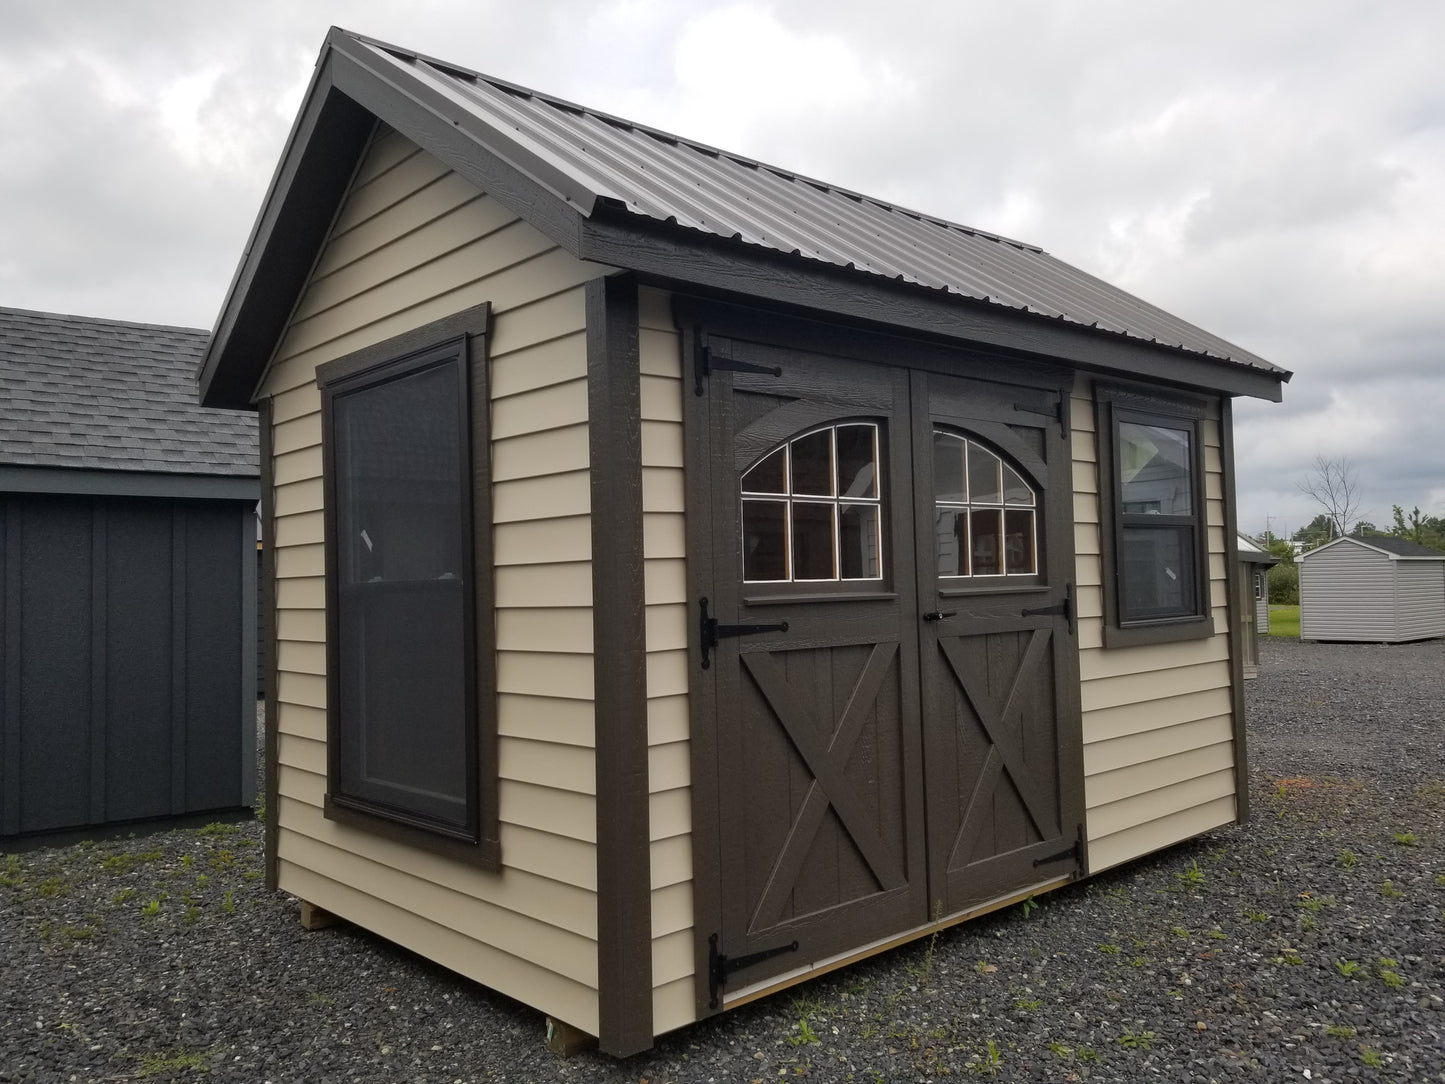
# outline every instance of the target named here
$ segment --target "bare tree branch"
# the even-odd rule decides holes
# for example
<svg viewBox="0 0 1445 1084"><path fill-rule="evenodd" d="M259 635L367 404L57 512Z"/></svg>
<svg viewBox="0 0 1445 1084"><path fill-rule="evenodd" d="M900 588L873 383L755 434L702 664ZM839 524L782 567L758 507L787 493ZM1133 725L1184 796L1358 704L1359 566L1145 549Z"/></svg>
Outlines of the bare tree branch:
<svg viewBox="0 0 1445 1084"><path fill-rule="evenodd" d="M1348 458L1332 459L1317 455L1312 471L1305 481L1298 483L1299 489L1319 505L1331 521L1336 537L1348 534L1350 525L1358 519L1362 510L1362 500L1357 472Z"/></svg>

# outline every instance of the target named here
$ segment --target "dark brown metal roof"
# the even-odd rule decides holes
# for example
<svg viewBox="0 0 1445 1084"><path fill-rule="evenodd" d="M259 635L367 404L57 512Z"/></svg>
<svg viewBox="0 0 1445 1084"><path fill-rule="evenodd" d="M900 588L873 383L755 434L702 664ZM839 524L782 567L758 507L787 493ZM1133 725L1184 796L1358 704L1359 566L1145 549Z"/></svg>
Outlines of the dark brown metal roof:
<svg viewBox="0 0 1445 1084"><path fill-rule="evenodd" d="M1037 247L919 213L845 189L346 32L334 31L332 37L365 54L366 65L403 85L414 83L432 101L443 101L465 116L464 131L588 217L602 204L685 229L1141 340L1287 377L1287 373L1254 354L1053 257Z"/></svg>

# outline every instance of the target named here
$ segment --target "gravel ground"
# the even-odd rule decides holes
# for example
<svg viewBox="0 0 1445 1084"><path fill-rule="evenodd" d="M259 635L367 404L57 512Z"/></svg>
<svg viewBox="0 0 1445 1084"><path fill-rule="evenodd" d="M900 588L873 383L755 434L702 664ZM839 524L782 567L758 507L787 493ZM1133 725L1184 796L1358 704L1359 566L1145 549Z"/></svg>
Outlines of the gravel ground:
<svg viewBox="0 0 1445 1084"><path fill-rule="evenodd" d="M1271 640L1262 645L1261 678L1249 683L1252 820L963 927L663 1039L654 1051L621 1063L593 1054L563 1060L545 1050L538 1014L348 926L307 934L299 927L296 902L262 888L259 824L222 825L0 856L0 1081L132 1080L299 1081L498 1081L763 1082L802 1076L820 1081L923 1081L980 1074L1013 1081L1445 1080L1445 642L1401 646L1313 645Z"/></svg>

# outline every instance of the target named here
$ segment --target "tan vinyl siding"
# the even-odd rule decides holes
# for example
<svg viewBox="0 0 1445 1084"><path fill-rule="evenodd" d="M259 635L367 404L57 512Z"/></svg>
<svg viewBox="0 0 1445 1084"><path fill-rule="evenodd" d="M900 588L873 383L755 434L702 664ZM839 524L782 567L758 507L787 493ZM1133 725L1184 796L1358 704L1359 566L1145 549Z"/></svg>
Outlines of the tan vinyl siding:
<svg viewBox="0 0 1445 1084"><path fill-rule="evenodd" d="M650 806L650 854L653 884L653 982L654 1029L659 1035L696 1019L693 977L691 809L686 656L688 638L684 533L684 451L682 421L683 391L679 337L672 320L670 295L644 287L639 298L642 445Z"/></svg>
<svg viewBox="0 0 1445 1084"><path fill-rule="evenodd" d="M368 151L260 389L274 404L280 793L279 886L585 1030L597 1031L596 825L584 282L608 270L575 261L510 212L391 131L382 130ZM492 304L490 376L494 477L499 809L503 869L495 874L325 819L326 716L322 457L316 366L484 301Z"/></svg>
<svg viewBox="0 0 1445 1084"><path fill-rule="evenodd" d="M1088 854L1090 870L1096 872L1232 821L1236 816L1228 610L1230 586L1227 575L1223 463L1217 407L1204 423L1207 544L1214 635L1206 639L1112 649L1103 647L1103 569L1100 542L1102 517L1109 514L1099 506L1095 407L1090 386L1082 377L1076 385L1072 406L1072 438L1076 564Z"/></svg>

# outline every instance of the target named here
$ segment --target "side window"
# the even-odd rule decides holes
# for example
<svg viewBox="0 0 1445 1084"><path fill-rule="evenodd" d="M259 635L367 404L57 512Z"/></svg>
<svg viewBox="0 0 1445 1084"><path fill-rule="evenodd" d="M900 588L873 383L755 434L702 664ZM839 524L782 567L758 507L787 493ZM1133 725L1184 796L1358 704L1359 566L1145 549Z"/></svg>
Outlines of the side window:
<svg viewBox="0 0 1445 1084"><path fill-rule="evenodd" d="M1017 471L993 451L974 440L942 429L933 431L933 466L936 549L939 577L962 580L992 577L1035 575L1037 571L1037 498L1032 488Z"/></svg>
<svg viewBox="0 0 1445 1084"><path fill-rule="evenodd" d="M805 432L776 447L744 472L740 480L744 581L751 583L833 583L882 580L883 572L879 429L874 423L855 422L826 426Z"/></svg>
<svg viewBox="0 0 1445 1084"><path fill-rule="evenodd" d="M479 479L473 457L474 403L479 393L469 352L485 338L465 335L378 361L375 350L325 366L317 374L322 393L323 449L327 522L328 816L438 849L486 861L488 798L490 697L486 696L490 636L478 637L492 626L489 598L490 567L477 567L484 550L473 537L475 495L486 488L484 451Z"/></svg>
<svg viewBox="0 0 1445 1084"><path fill-rule="evenodd" d="M1205 512L1201 404L1104 386L1097 388L1099 471L1106 627L1105 645L1116 646L1211 636Z"/></svg>

